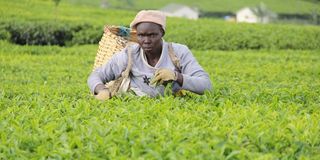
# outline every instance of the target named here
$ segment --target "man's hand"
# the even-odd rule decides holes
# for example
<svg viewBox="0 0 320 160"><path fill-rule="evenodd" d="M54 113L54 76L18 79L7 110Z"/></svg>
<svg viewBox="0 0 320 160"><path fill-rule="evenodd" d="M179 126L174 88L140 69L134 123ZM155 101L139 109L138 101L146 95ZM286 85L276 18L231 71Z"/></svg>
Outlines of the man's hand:
<svg viewBox="0 0 320 160"><path fill-rule="evenodd" d="M104 90L100 90L96 96L95 94L95 98L99 100L103 101L107 100L111 98L111 95L108 89L102 89Z"/></svg>
<svg viewBox="0 0 320 160"><path fill-rule="evenodd" d="M102 84L98 84L100 85L97 85L95 89L95 94L96 92L95 98L102 101L107 100L111 98L111 94L109 90Z"/></svg>
<svg viewBox="0 0 320 160"><path fill-rule="evenodd" d="M175 72L169 69L163 68L159 68L161 69L158 69L155 73L154 77L151 82L151 85L155 85L162 84L166 82L172 81L176 81L177 80L177 76Z"/></svg>

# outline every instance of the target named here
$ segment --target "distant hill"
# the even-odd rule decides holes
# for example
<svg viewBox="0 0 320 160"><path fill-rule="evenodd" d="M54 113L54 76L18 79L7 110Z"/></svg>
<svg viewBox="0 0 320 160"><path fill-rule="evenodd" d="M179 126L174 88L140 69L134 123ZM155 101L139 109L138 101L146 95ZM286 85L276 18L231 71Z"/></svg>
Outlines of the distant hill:
<svg viewBox="0 0 320 160"><path fill-rule="evenodd" d="M265 1L257 0L195 0L173 0L175 1L169 0L89 0L91 1L85 0L66 0L70 3L81 5L86 5L95 6L99 7L104 1L107 6L114 8L120 8L136 10L147 9L157 9L161 8L170 3L177 3L184 4L198 8L202 11L207 12L235 12L243 7L250 6L255 6L263 2L268 8L277 13L285 13L290 14L294 13L305 14L310 13L315 11L320 12L320 5L319 1L315 0L263 0Z"/></svg>

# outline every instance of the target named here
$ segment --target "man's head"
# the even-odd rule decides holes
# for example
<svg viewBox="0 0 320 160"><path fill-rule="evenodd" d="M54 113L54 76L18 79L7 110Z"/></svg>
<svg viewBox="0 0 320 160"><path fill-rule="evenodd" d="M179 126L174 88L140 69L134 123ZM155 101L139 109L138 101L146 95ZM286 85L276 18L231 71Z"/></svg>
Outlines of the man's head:
<svg viewBox="0 0 320 160"><path fill-rule="evenodd" d="M154 23L148 22L142 22L138 24L136 29L137 31L137 39L139 44L146 53L154 53L158 52L159 53L162 49L162 40L163 32L160 26Z"/></svg>
<svg viewBox="0 0 320 160"><path fill-rule="evenodd" d="M158 11L147 11L143 10L145 11L140 11L130 25L131 28L136 30L137 32L137 36L138 42L142 48L146 53L152 53L161 52L162 48L162 37L164 36L165 32L165 21L166 17L165 16L162 12Z"/></svg>
<svg viewBox="0 0 320 160"><path fill-rule="evenodd" d="M163 31L164 32L165 32L166 24L166 17L163 12L154 10L141 10L143 11L138 12L136 16L132 22L131 22L130 26L132 29L136 29L137 25L142 22L151 22L160 25Z"/></svg>

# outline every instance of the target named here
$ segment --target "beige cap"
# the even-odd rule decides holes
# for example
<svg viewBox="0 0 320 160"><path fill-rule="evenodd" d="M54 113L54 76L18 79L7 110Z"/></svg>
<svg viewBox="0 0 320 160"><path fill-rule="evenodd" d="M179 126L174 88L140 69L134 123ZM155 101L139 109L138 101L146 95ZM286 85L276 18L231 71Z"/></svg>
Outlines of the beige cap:
<svg viewBox="0 0 320 160"><path fill-rule="evenodd" d="M162 28L165 32L166 22L166 17L164 13L160 11L154 10L143 10L139 12L138 12L134 20L131 22L130 27L134 29L135 29L137 24L143 22L150 22L155 23L161 25Z"/></svg>

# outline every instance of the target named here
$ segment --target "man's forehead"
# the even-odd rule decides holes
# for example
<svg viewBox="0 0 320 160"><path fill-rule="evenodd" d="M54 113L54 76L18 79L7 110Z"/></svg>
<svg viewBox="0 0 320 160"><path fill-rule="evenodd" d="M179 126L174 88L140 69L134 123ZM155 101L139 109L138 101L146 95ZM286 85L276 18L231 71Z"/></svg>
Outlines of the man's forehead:
<svg viewBox="0 0 320 160"><path fill-rule="evenodd" d="M161 26L155 23L151 22L142 22L138 24L137 25L137 29L138 31L140 27L141 30L141 28L146 29L161 29Z"/></svg>

